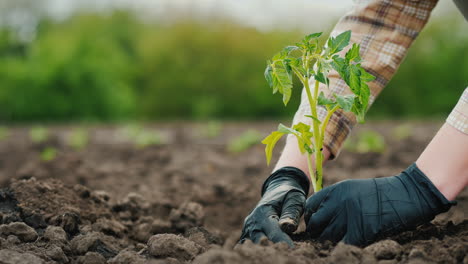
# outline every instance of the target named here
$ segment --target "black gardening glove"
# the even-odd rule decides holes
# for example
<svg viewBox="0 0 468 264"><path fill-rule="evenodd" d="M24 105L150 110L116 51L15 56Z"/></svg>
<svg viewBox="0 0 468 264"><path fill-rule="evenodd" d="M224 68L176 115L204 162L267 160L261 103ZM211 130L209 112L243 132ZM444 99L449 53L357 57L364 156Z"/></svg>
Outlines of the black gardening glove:
<svg viewBox="0 0 468 264"><path fill-rule="evenodd" d="M245 219L240 242L241 243L248 239L252 240L254 243L258 243L265 237L276 243L281 242L285 242L292 248L294 243L286 233L291 233L296 230L300 219L303 213L306 197L308 193L310 183L308 177L299 169L292 167L284 167L274 172L264 183L262 187L262 198L254 209Z"/></svg>
<svg viewBox="0 0 468 264"><path fill-rule="evenodd" d="M437 214L448 211L450 207L457 203L448 201L437 189L427 177L413 164L399 175L391 177L372 179L350 180L343 181L325 188L308 199L305 210L305 218L307 226L307 231L311 233L312 237L317 237L321 240L329 240L335 242L342 241L349 244L364 246L378 239L416 226L431 221Z"/></svg>

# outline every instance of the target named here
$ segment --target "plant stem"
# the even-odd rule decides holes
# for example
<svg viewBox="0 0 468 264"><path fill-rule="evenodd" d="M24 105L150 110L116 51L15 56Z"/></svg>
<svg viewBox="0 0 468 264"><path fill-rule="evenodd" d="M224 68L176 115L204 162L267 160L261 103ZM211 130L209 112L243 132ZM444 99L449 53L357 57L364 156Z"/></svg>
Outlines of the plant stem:
<svg viewBox="0 0 468 264"><path fill-rule="evenodd" d="M319 128L318 116L317 111L317 101L314 102L313 106L311 106L311 110L312 114L317 120L313 120L315 145L314 143L315 156L316 168L315 166L316 176L315 175L316 184L314 191L317 192L322 189L322 164L323 160L322 149L322 137L321 132ZM315 101L318 98L319 83L316 79L314 90L314 95Z"/></svg>
<svg viewBox="0 0 468 264"><path fill-rule="evenodd" d="M317 187L316 184L316 180L314 171L312 161L311 163L312 154L308 154L307 157L308 166L310 178L314 191L314 193Z"/></svg>
<svg viewBox="0 0 468 264"><path fill-rule="evenodd" d="M321 140L322 138L321 131L319 127L318 117L317 112L317 103L319 83L316 79L314 90L314 97L312 97L309 84L307 81L305 85L306 91L311 109L311 114L314 118L312 122L313 122L314 149L316 166L315 167L315 174L313 171L312 164L308 163L310 174L311 172L311 177L315 183L314 185L313 183L314 191L315 192L319 191L322 187L322 162L323 158L322 151L322 144ZM313 174L316 177L312 177Z"/></svg>

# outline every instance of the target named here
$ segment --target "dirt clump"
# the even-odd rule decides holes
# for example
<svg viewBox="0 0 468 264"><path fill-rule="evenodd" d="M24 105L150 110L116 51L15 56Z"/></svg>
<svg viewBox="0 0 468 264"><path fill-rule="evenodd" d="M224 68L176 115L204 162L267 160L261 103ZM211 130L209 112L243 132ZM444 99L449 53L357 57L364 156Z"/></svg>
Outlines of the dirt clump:
<svg viewBox="0 0 468 264"><path fill-rule="evenodd" d="M364 250L372 254L378 259L387 259L387 260L396 258L400 255L402 251L402 247L396 241L390 240L384 240L373 244L365 248Z"/></svg>
<svg viewBox="0 0 468 264"><path fill-rule="evenodd" d="M118 255L111 259L106 263L111 264L125 264L129 263L136 264L143 264L147 263L147 260L136 252L129 250L122 250Z"/></svg>
<svg viewBox="0 0 468 264"><path fill-rule="evenodd" d="M172 210L170 214L170 220L174 228L181 231L185 231L193 227L200 226L203 224L205 214L204 211L203 206L198 203L194 202L187 202L182 204L179 208Z"/></svg>
<svg viewBox="0 0 468 264"><path fill-rule="evenodd" d="M148 241L148 250L151 255L155 257L164 257L162 258L170 257L182 260L191 260L201 251L201 247L194 242L180 235L170 234L159 234L151 237Z"/></svg>
<svg viewBox="0 0 468 264"><path fill-rule="evenodd" d="M17 237L22 241L26 242L30 242L35 241L38 237L37 232L31 227L22 222L15 222L8 224L0 225L0 235L5 236L11 235L15 235Z"/></svg>
<svg viewBox="0 0 468 264"><path fill-rule="evenodd" d="M77 236L71 240L71 247L74 252L78 255L83 255L89 252L96 252L102 255L103 257L108 258L115 257L113 256L117 255L118 249L109 237L107 237L101 233L95 232L85 234Z"/></svg>
<svg viewBox="0 0 468 264"><path fill-rule="evenodd" d="M67 241L67 234L63 228L58 226L48 226L44 232L43 236L44 238L45 239L52 242L62 243L66 243Z"/></svg>
<svg viewBox="0 0 468 264"><path fill-rule="evenodd" d="M106 259L101 255L95 252L87 252L84 256L80 256L77 260L78 264L106 264Z"/></svg>
<svg viewBox="0 0 468 264"><path fill-rule="evenodd" d="M43 260L36 256L32 254L28 253L23 253L8 249L1 249L0 252L0 263L5 264L43 264L44 262Z"/></svg>

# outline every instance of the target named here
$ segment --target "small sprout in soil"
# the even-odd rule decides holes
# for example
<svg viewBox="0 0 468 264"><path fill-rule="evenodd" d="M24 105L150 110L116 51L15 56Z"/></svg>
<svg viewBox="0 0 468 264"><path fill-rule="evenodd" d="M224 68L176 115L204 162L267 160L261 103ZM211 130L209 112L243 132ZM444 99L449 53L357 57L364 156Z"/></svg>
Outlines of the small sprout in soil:
<svg viewBox="0 0 468 264"><path fill-rule="evenodd" d="M205 125L201 126L199 129L199 133L202 137L211 139L219 136L222 130L222 126L221 122L217 121L210 121Z"/></svg>
<svg viewBox="0 0 468 264"><path fill-rule="evenodd" d="M163 143L162 137L159 132L155 131L149 131L141 130L134 139L135 140L135 144L138 148L142 148L154 145L158 145Z"/></svg>
<svg viewBox="0 0 468 264"><path fill-rule="evenodd" d="M232 139L228 144L227 148L229 152L234 153L239 153L244 151L248 149L254 145L258 144L259 140L261 140L262 136L263 135L259 132L255 130L249 130Z"/></svg>
<svg viewBox="0 0 468 264"><path fill-rule="evenodd" d="M7 139L9 137L10 133L9 129L6 127L0 127L0 141Z"/></svg>
<svg viewBox="0 0 468 264"><path fill-rule="evenodd" d="M152 130L152 131L147 130L142 126L137 124L133 124L124 128L123 133L125 136L131 139L137 148L144 148L149 146L162 144L165 143L162 136L160 132Z"/></svg>
<svg viewBox="0 0 468 264"><path fill-rule="evenodd" d="M411 125L407 124L400 124L402 125L398 125L392 129L391 133L392 137L396 140L404 140L410 137L411 135L412 129Z"/></svg>
<svg viewBox="0 0 468 264"><path fill-rule="evenodd" d="M89 135L87 130L83 128L77 128L72 131L69 135L67 139L67 144L74 149L78 151L83 149L88 145L89 139Z"/></svg>
<svg viewBox="0 0 468 264"><path fill-rule="evenodd" d="M29 133L30 138L33 143L41 143L45 142L48 138L49 137L49 133L47 129L44 127L32 127Z"/></svg>
<svg viewBox="0 0 468 264"><path fill-rule="evenodd" d="M351 152L364 153L374 152L375 153L383 153L386 148L386 144L383 136L373 131L364 131L359 133L356 139L354 140L350 138L345 142L344 147L347 150Z"/></svg>
<svg viewBox="0 0 468 264"><path fill-rule="evenodd" d="M51 161L55 159L57 155L57 149L52 147L47 147L41 152L40 157L42 161Z"/></svg>
<svg viewBox="0 0 468 264"><path fill-rule="evenodd" d="M261 142L266 145L265 151L268 165L270 163L274 146L283 135L290 134L294 135L298 141L298 147L303 154L307 154L309 173L315 193L322 189L322 178L323 144L326 127L332 115L337 111L351 112L355 114L358 121L362 123L369 104L370 90L367 84L376 78L370 74L361 66L360 45L355 43L348 49L345 55L341 56L339 52L345 49L349 44L351 37L351 31L346 31L334 37L329 37L326 46L319 45L319 38L323 33L315 33L308 35L300 42L285 48L268 61L264 75L273 92L282 94L283 104L287 105L291 97L293 85L293 76L297 77L304 87L312 111L305 116L310 119L312 126L301 122L290 127L280 124L277 131L273 132ZM350 89L351 93L346 95L340 95L328 90L319 93L319 84L323 82L328 88L330 70L335 70L345 82ZM324 118L320 119L317 110L318 106L327 111ZM315 171L311 159L312 155L315 155Z"/></svg>

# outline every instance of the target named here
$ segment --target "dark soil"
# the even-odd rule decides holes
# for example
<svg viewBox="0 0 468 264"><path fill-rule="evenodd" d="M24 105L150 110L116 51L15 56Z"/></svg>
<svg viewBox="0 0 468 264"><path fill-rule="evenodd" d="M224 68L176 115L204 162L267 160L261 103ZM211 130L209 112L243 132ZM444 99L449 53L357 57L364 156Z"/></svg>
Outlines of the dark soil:
<svg viewBox="0 0 468 264"><path fill-rule="evenodd" d="M28 135L29 127L13 127L9 137L0 141L0 263L277 263L468 263L468 219L464 213L468 211L468 191L464 190L457 199L459 204L446 213L437 217L433 222L362 248L341 244L323 243L302 240L300 232L305 229L303 223L299 229L294 250L283 244L254 245L249 242L242 245L236 244L244 218L259 200L260 186L271 170L265 163L263 145L256 145L241 153L228 153L226 144L238 134L253 127L265 135L277 126L272 123L246 124L225 124L219 136L207 139L200 130L201 124L169 124L149 126L145 129L160 131L165 143L138 148L120 127L90 127L89 145L81 150L75 150L66 144L73 127L50 127L50 137L45 142L32 143ZM378 131L384 135L388 148L382 153L352 153L344 151L337 160L329 163L325 169L325 186L347 178L383 177L395 175L412 163L442 123L411 123L411 134L404 138L395 138L392 134L396 122L386 122L359 127L354 134L363 129ZM50 161L43 161L40 154L47 146L57 149L57 156Z"/></svg>

